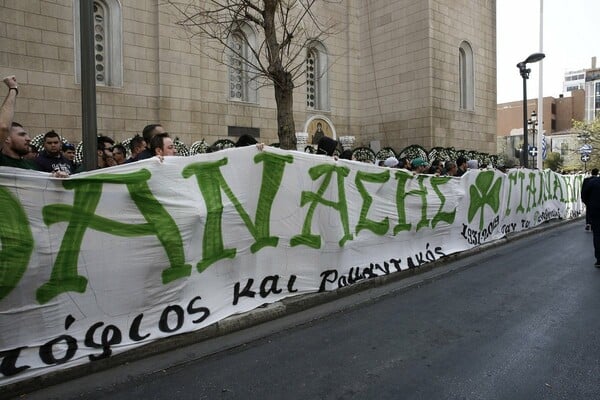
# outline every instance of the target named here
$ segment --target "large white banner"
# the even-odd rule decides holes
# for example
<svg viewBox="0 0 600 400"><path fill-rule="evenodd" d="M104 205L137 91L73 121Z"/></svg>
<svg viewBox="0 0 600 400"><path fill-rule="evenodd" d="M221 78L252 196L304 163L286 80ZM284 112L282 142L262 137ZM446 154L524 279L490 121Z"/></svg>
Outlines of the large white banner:
<svg viewBox="0 0 600 400"><path fill-rule="evenodd" d="M512 170L505 174L495 171L473 171L460 178L413 175L407 171L271 148L262 151L251 147L189 157L158 158L83 174L62 181L40 173L0 167L0 385L106 358L157 339L200 329L224 318L288 296L331 290L370 278L412 268L534 226L552 218L569 218L581 214L580 189L583 176L563 176L550 171Z"/></svg>

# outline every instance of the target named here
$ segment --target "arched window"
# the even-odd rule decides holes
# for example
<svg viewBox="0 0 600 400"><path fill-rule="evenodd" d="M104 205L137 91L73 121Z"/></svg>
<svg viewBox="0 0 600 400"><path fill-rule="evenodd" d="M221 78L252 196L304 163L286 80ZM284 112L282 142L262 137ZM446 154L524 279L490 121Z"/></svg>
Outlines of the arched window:
<svg viewBox="0 0 600 400"><path fill-rule="evenodd" d="M460 46L459 51L459 79L460 101L460 109L473 110L474 108L474 83L473 52L471 46L465 41L463 41Z"/></svg>
<svg viewBox="0 0 600 400"><path fill-rule="evenodd" d="M306 78L307 108L314 110L329 110L328 80L328 64L327 53L324 47L321 43L315 42L307 49L306 64Z"/></svg>
<svg viewBox="0 0 600 400"><path fill-rule="evenodd" d="M109 64L108 53L106 48L110 35L107 16L108 12L106 5L102 2L97 1L93 3L93 10L94 48L95 62L96 82L100 84L105 84L107 81L107 75L111 71L105 67Z"/></svg>
<svg viewBox="0 0 600 400"><path fill-rule="evenodd" d="M236 32L231 35L230 43L231 49L229 64L230 62L229 77L229 95L230 99L243 101L247 98L248 86L247 72L245 68L246 64L244 60L247 56L247 51L244 38L240 32Z"/></svg>
<svg viewBox="0 0 600 400"><path fill-rule="evenodd" d="M229 41L228 62L229 66L229 98L232 100L250 102L257 102L257 88L256 75L253 71L252 64L254 57L250 47L255 45L256 39L254 32L247 24L242 24L239 28L235 30L230 34Z"/></svg>
<svg viewBox="0 0 600 400"><path fill-rule="evenodd" d="M114 86L121 87L123 83L122 40L122 20L121 7L118 0L95 0L93 4L94 63L96 82L97 85L106 86ZM80 34L81 30L80 23L80 0L74 0L73 5L74 16L75 40L75 60L76 82L81 82L81 53Z"/></svg>

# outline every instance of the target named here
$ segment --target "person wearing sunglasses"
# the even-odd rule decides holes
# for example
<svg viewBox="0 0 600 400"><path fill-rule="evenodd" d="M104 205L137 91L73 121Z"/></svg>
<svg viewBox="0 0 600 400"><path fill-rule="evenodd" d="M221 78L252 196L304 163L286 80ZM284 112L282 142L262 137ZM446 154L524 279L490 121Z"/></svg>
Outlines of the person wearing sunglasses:
<svg viewBox="0 0 600 400"><path fill-rule="evenodd" d="M113 166L117 165L113 157L113 151L114 141L112 138L105 136L99 136L97 140L97 156L98 168L104 168Z"/></svg>

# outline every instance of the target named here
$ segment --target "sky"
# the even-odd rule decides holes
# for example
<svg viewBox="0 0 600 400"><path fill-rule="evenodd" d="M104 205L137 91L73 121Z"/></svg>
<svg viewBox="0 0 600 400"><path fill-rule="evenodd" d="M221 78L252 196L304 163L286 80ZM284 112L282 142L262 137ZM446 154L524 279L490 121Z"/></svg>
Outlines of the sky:
<svg viewBox="0 0 600 400"><path fill-rule="evenodd" d="M543 53L547 54L543 62L543 96L558 97L562 92L564 72L590 68L592 56L598 57L596 66L600 68L600 24L597 20L600 16L600 0L543 0ZM518 62L525 60L529 55L540 51L540 0L496 0L497 20L497 103L523 100L522 79L516 66ZM527 98L537 98L539 91L539 65L530 63L531 73L527 85Z"/></svg>

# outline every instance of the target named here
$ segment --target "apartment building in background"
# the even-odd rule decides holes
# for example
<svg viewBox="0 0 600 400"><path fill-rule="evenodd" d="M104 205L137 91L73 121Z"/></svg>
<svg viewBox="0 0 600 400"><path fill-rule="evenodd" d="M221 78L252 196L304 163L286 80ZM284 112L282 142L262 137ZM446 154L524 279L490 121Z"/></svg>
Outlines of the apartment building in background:
<svg viewBox="0 0 600 400"><path fill-rule="evenodd" d="M596 65L596 57L592 57L590 68L572 71L565 73L563 84L564 93L557 98L551 97L545 97L543 107L544 113L543 122L547 151L556 152L560 154L567 169L578 169L581 165L579 149L584 143L581 133L572 130L572 120L591 122L600 115L600 69ZM497 115L498 154L504 154L511 164L519 164L518 156L523 140L523 106L522 101L498 104ZM527 105L528 120L532 112L537 111L537 99L529 99ZM540 153L541 148L531 131L527 143L537 146Z"/></svg>
<svg viewBox="0 0 600 400"><path fill-rule="evenodd" d="M576 90L581 89L585 89L585 69L573 71L566 72L564 77L563 88L563 93L567 93Z"/></svg>
<svg viewBox="0 0 600 400"><path fill-rule="evenodd" d="M585 71L585 90L586 94L585 111L585 118L587 122L592 121L600 116L600 68L597 68L596 63L596 57L592 57L592 67Z"/></svg>
<svg viewBox="0 0 600 400"><path fill-rule="evenodd" d="M572 125L572 120L584 120L584 115L586 95L584 90L580 89L570 90L570 96L548 97L543 97L543 124L546 141L547 151L557 151L566 156L574 147L571 141L573 135L571 131ZM498 104L497 115L497 137L498 155L503 154L509 165L519 165L519 153L522 149L523 139L523 101L515 101L506 103ZM541 125L541 117L534 114L538 111L538 99L529 99L527 103L527 112L528 120L532 118L532 113L538 122L535 126L536 131ZM537 147L538 153L542 151L541 146L537 141L537 137L531 132L532 126L528 126L528 145Z"/></svg>

